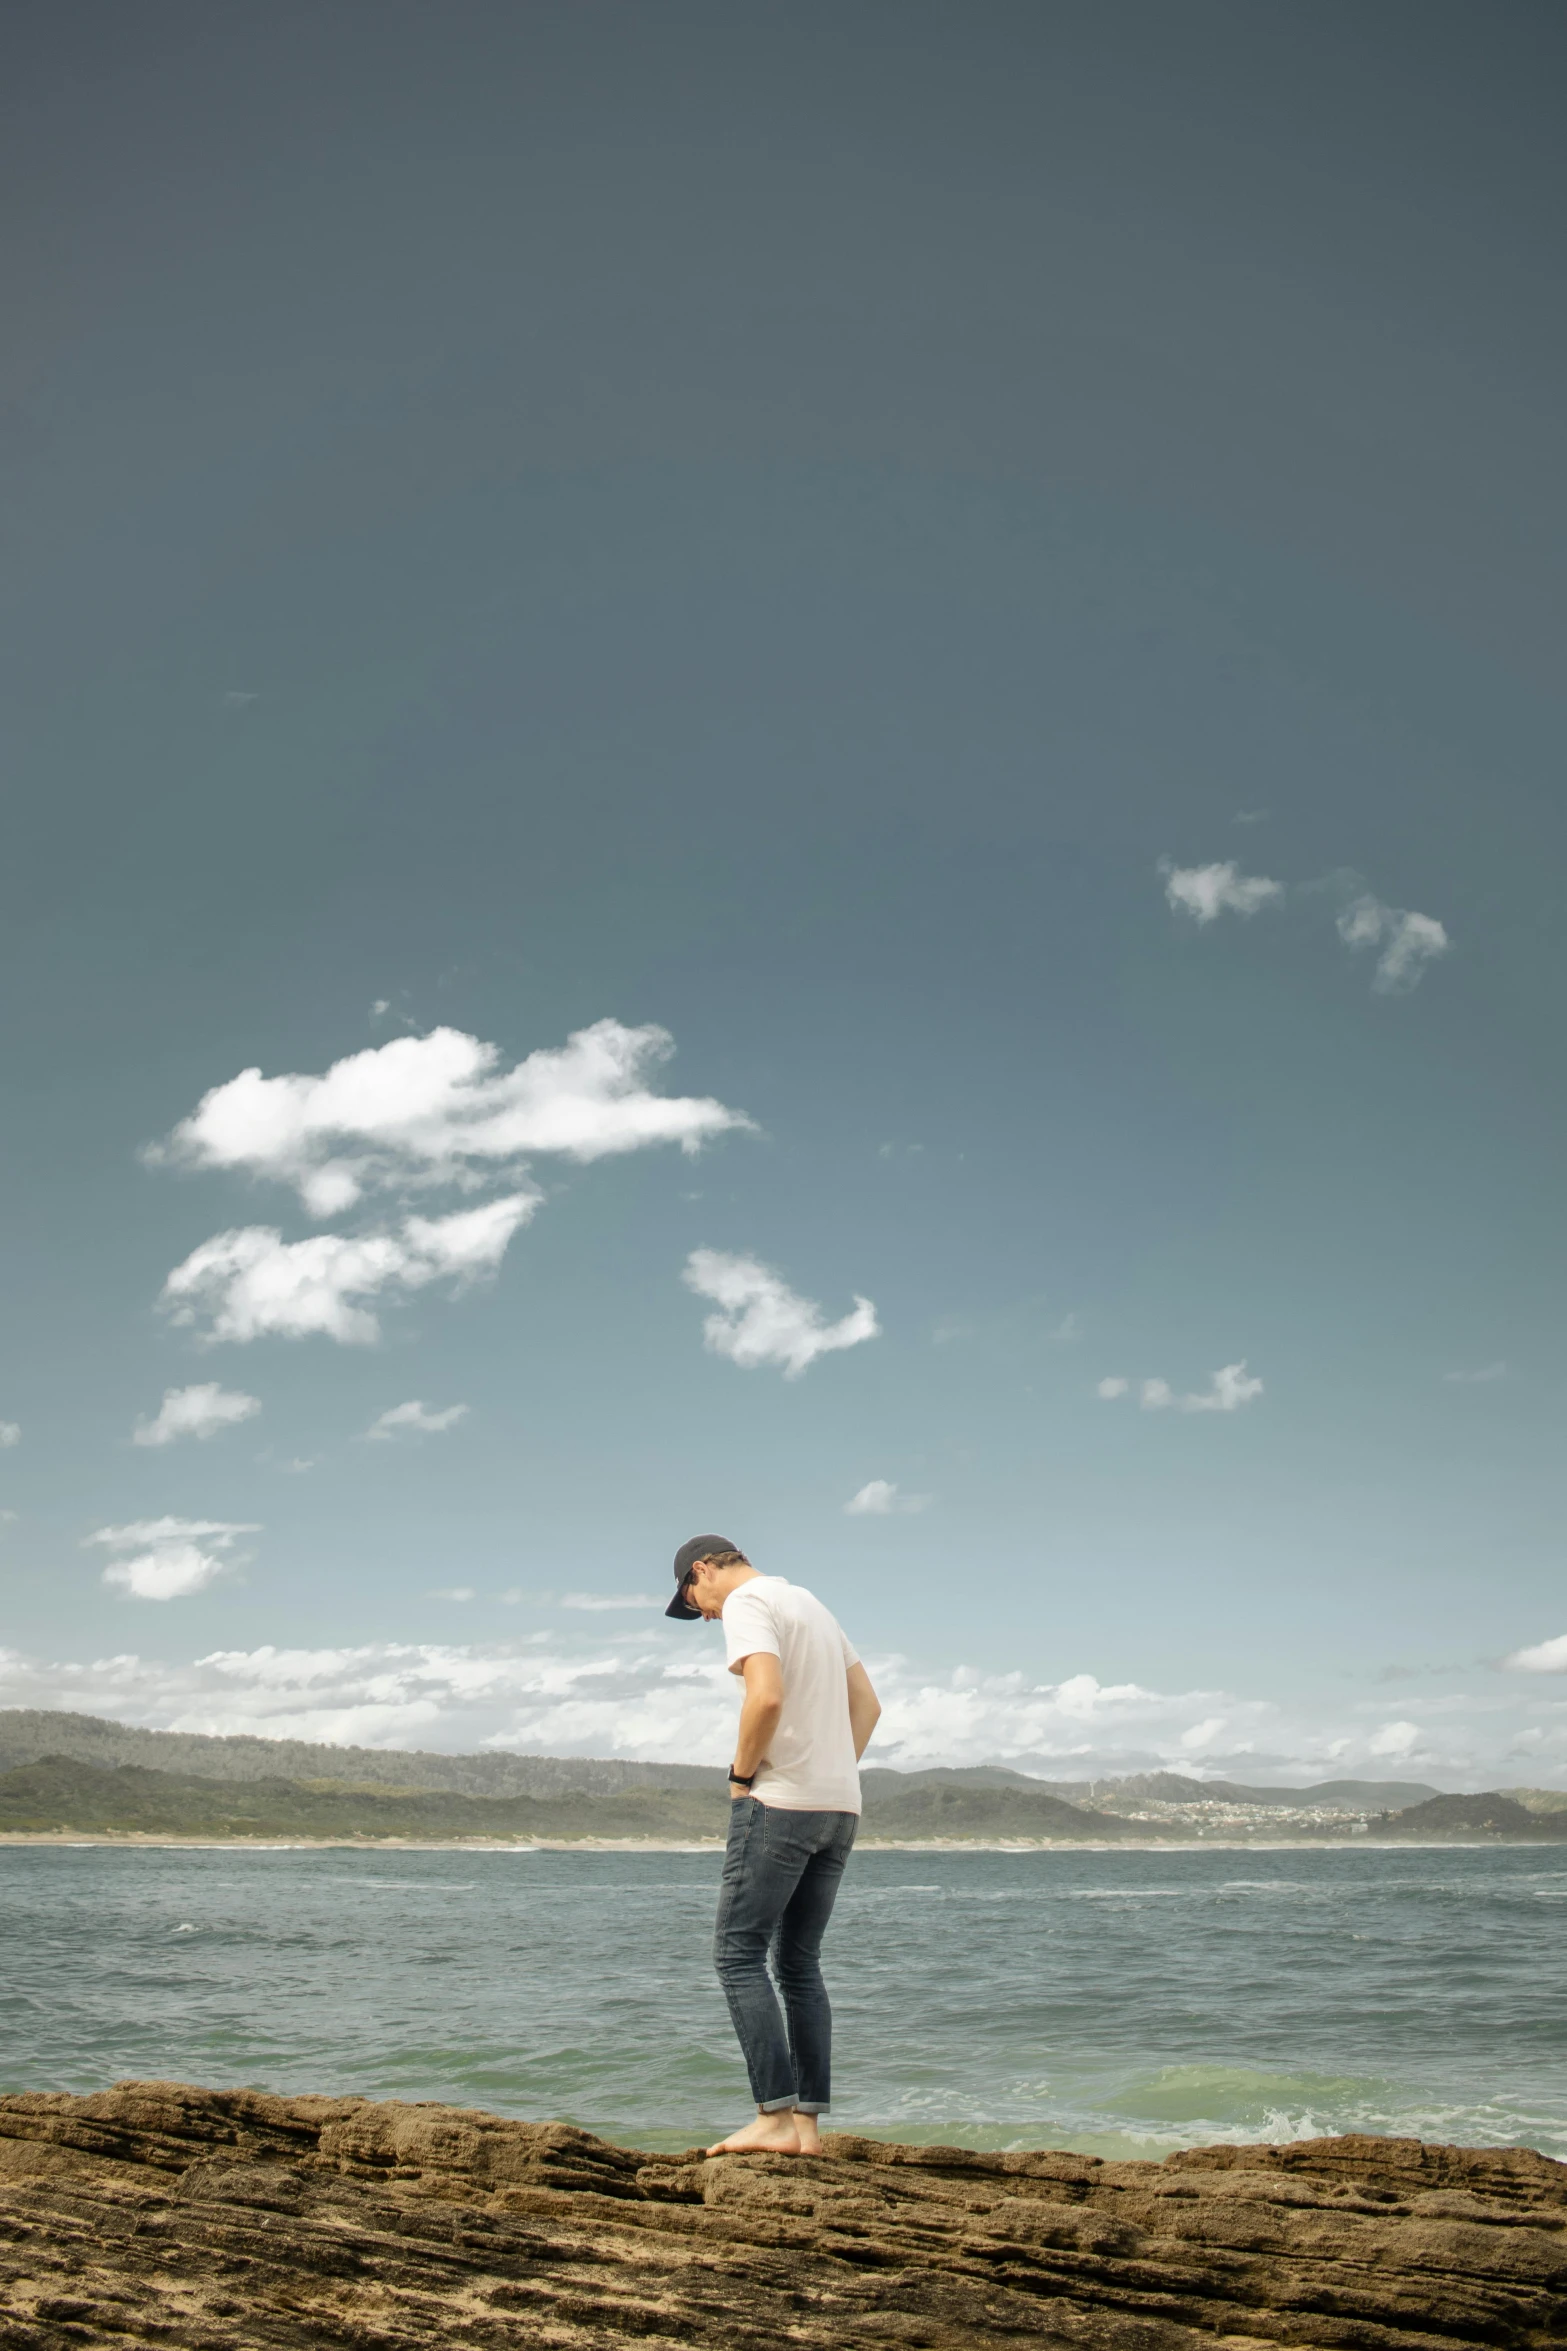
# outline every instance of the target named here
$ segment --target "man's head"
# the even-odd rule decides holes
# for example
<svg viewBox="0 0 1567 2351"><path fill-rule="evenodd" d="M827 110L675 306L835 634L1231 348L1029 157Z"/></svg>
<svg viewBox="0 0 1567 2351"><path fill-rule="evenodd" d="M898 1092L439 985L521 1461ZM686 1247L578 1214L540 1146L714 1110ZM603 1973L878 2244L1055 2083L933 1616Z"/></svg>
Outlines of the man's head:
<svg viewBox="0 0 1567 2351"><path fill-rule="evenodd" d="M676 1594L665 1615L686 1620L715 1619L720 1615L725 1601L738 1584L756 1573L744 1554L725 1537L711 1535L692 1538L677 1551L674 1563Z"/></svg>

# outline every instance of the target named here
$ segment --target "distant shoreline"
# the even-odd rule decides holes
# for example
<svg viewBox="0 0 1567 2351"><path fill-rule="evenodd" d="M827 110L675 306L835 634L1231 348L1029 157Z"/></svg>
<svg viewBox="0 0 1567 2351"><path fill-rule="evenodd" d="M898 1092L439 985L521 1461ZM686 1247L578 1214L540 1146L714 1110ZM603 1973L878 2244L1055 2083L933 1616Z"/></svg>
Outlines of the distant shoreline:
<svg viewBox="0 0 1567 2351"><path fill-rule="evenodd" d="M725 1840L592 1837L503 1839L483 1838L418 1839L395 1837L215 1837L148 1832L0 1831L0 1847L112 1848L254 1852L340 1850L374 1852L526 1853L531 1852L722 1853ZM1552 1848L1542 1840L1506 1837L1418 1839L1367 1836L1326 1838L1231 1839L1212 1838L1137 1840L933 1838L908 1840L864 1837L855 1850L920 1853L1129 1853L1178 1855L1213 1851L1235 1853L1280 1852L1432 1851Z"/></svg>

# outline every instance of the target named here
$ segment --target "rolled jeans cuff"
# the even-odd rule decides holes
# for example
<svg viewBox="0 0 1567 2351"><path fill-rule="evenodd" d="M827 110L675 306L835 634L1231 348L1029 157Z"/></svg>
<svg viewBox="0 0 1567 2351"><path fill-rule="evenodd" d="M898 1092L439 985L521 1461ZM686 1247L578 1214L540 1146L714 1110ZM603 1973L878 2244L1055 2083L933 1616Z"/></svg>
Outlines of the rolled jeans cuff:
<svg viewBox="0 0 1567 2351"><path fill-rule="evenodd" d="M797 2098L792 2102L796 2112L811 2115L821 2115L829 2110L829 2101L816 2102Z"/></svg>
<svg viewBox="0 0 1567 2351"><path fill-rule="evenodd" d="M781 2098L759 2102L759 2112L770 2114L796 2110L798 2101L792 2094Z"/></svg>

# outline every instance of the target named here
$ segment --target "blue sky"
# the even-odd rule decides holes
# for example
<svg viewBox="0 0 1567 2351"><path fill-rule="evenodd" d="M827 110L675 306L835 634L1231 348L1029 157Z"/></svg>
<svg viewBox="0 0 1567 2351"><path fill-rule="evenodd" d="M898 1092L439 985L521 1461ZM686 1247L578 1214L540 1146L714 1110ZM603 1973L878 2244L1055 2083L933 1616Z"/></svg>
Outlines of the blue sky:
<svg viewBox="0 0 1567 2351"><path fill-rule="evenodd" d="M0 1703L70 1706L168 1727L722 1760L732 1703L709 1635L654 1613L678 1541L714 1526L836 1607L888 1691L887 1761L1017 1760L1057 1776L1153 1764L1272 1779L1368 1771L1462 1785L1567 1782L1567 1601L1562 1592L1562 599L1560 14L1526 5L727 8L89 5L16 13L7 32L5 725L6 1265Z"/></svg>

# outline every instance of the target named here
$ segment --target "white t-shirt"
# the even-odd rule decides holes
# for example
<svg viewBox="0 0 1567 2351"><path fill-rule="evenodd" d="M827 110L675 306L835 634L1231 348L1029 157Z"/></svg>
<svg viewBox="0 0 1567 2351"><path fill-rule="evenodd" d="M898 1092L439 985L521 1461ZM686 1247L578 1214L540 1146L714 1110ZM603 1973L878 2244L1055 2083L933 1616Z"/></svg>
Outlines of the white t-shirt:
<svg viewBox="0 0 1567 2351"><path fill-rule="evenodd" d="M780 1659L783 1688L782 1713L770 1742L768 1760L759 1768L751 1792L761 1802L784 1809L861 1812L861 1795L848 1705L847 1670L860 1659L830 1611L808 1591L780 1577L759 1575L744 1582L726 1600L722 1612L729 1671L740 1674L746 1656L766 1652Z"/></svg>

